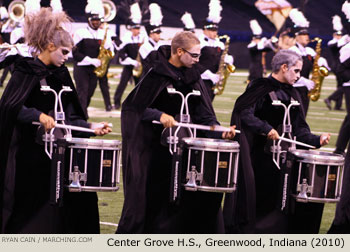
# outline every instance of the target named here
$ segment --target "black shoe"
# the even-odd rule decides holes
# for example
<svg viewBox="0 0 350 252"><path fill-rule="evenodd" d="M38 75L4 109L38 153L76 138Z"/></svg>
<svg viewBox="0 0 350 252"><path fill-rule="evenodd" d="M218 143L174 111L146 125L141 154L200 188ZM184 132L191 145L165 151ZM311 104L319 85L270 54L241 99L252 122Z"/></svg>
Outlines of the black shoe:
<svg viewBox="0 0 350 252"><path fill-rule="evenodd" d="M324 101L326 105L329 110L332 110L331 103L331 101L327 98L325 99L324 100Z"/></svg>
<svg viewBox="0 0 350 252"><path fill-rule="evenodd" d="M112 108L114 108L110 105L109 104L106 108L106 112L108 112L112 111Z"/></svg>
<svg viewBox="0 0 350 252"><path fill-rule="evenodd" d="M117 104L114 104L113 108L116 110L120 109L121 105L120 103L115 103Z"/></svg>
<svg viewBox="0 0 350 252"><path fill-rule="evenodd" d="M334 110L339 111L345 111L345 109L341 108L334 108Z"/></svg>

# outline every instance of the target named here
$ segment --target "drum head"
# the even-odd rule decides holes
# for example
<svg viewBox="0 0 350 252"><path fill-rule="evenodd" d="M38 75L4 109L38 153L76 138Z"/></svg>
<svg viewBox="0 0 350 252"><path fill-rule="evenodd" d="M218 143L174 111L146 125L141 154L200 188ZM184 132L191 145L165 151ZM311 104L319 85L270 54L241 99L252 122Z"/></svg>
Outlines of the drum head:
<svg viewBox="0 0 350 252"><path fill-rule="evenodd" d="M199 147L205 149L228 150L239 150L239 143L235 141L226 140L220 139L200 138L183 138L183 140L187 146L194 147Z"/></svg>
<svg viewBox="0 0 350 252"><path fill-rule="evenodd" d="M331 165L343 165L344 163L344 158L342 155L331 153L318 151L308 150L291 150L290 152L297 157L302 161L308 163L316 164Z"/></svg>

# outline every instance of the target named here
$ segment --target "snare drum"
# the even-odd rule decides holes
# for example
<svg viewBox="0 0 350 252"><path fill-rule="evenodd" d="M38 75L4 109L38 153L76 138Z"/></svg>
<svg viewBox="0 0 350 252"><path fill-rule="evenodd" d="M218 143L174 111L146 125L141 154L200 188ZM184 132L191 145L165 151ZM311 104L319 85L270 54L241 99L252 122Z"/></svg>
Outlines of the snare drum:
<svg viewBox="0 0 350 252"><path fill-rule="evenodd" d="M116 191L119 189L118 185L120 181L120 172L121 142L117 140L87 139L89 138L72 138L67 140L68 148L66 151L66 167L69 167L69 172L66 177L66 183L69 190L73 192L86 191L94 192L99 191Z"/></svg>
<svg viewBox="0 0 350 252"><path fill-rule="evenodd" d="M183 138L184 143L183 160L183 167L187 167L182 177L184 178L183 183L186 190L193 191L222 192L232 193L236 188L238 166L239 150L239 144L236 142L225 140L201 138Z"/></svg>
<svg viewBox="0 0 350 252"><path fill-rule="evenodd" d="M326 152L303 150L291 150L288 156L287 162L292 162L292 178L291 185L292 195L297 201L302 202L335 203L339 201L341 192L344 167L344 156Z"/></svg>

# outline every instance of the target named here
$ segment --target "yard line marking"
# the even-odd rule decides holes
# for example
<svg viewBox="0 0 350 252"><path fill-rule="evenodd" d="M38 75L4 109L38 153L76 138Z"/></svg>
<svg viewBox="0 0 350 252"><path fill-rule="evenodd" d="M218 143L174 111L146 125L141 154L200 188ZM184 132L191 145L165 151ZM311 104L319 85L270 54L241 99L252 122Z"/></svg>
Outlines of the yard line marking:
<svg viewBox="0 0 350 252"><path fill-rule="evenodd" d="M311 117L307 116L308 121L309 120L311 119L318 120L323 120L324 122L325 118L326 117L322 117L310 116ZM345 119L338 118L327 118L327 120L332 121L339 121L341 122Z"/></svg>
<svg viewBox="0 0 350 252"><path fill-rule="evenodd" d="M100 224L105 225L118 227L118 224L113 223L109 222L104 222L100 221Z"/></svg>

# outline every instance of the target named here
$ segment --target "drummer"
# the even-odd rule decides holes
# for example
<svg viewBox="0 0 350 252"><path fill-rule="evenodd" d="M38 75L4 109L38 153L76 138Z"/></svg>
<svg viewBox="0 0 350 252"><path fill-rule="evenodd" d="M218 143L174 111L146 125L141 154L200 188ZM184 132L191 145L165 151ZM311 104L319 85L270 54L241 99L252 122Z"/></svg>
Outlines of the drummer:
<svg viewBox="0 0 350 252"><path fill-rule="evenodd" d="M73 41L69 33L62 28L63 24L69 24L70 18L63 12L54 12L49 8L42 8L28 16L24 28L24 35L29 46L33 47L38 54L31 57L19 57L15 64L12 76L0 101L0 221L1 233L99 233L99 218L96 192L73 193L65 192L63 208L50 204L51 174L50 175L51 161L46 154L41 140L43 132L39 135L38 126L32 125L32 121L40 122L47 132L55 126L55 122L52 116L56 97L52 94L44 94L41 90L41 85L46 85L57 92L62 89L62 85L69 86L73 91L62 95L62 102L65 112L66 124L89 128L91 126L87 121L68 70L64 64L73 46ZM104 135L112 131L106 124L95 130L95 135Z"/></svg>
<svg viewBox="0 0 350 252"><path fill-rule="evenodd" d="M214 125L218 124L210 99L201 79L200 74L196 66L200 56L200 41L192 32L184 31L175 35L170 46L166 45L150 53L152 67L126 99L122 107L121 120L123 151L123 166L125 201L117 233L212 233L223 232L221 206L222 194L218 193L193 192L183 191L179 206L169 204L171 168L172 164L172 157L169 152L169 148L160 144L161 133L165 127L172 127L176 124L175 116L179 113L181 105L181 96L168 94L167 87L172 87L185 95L195 89L200 91L201 96L193 96L189 98L189 107L192 122L205 125ZM234 126L227 132L203 133L208 137L232 139L235 134ZM160 121L162 125L152 125L152 120Z"/></svg>
<svg viewBox="0 0 350 252"><path fill-rule="evenodd" d="M292 99L300 102L300 98L293 85L300 77L300 72L302 68L302 58L294 52L289 50L281 50L272 58L272 74L267 78L262 78L254 80L243 94L237 99L231 119L231 125L235 124L242 131L239 136L241 165L238 174L238 196L237 208L234 208L232 195L227 196L224 208L225 223L227 232L252 233L288 233L287 219L277 208L280 183L280 171L273 162L270 148L272 140L278 140L281 134L283 119L285 112L284 107L272 105L272 100L279 100L288 107ZM329 143L330 134L325 133L320 136L312 134L306 122L302 106L293 106L290 111L293 136L296 136L296 140L318 147ZM323 208L323 204L308 203L301 212L296 209L302 224L298 221L294 220L300 227L294 225L290 231L294 233L313 232L318 233Z"/></svg>

